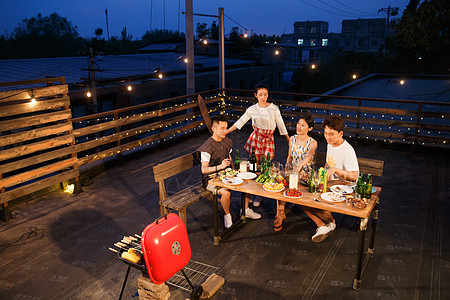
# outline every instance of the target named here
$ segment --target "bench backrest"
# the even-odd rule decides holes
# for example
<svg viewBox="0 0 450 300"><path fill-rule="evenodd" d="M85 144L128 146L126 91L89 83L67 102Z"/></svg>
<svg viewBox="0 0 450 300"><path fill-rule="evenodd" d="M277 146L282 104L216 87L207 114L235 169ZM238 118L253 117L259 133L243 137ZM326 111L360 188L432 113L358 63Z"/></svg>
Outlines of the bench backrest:
<svg viewBox="0 0 450 300"><path fill-rule="evenodd" d="M384 161L372 159L358 157L358 161L360 170L360 173L365 174L371 174L374 176L382 176L383 172L384 165ZM320 166L324 166L326 162L326 153L322 152L316 152L316 165Z"/></svg>
<svg viewBox="0 0 450 300"><path fill-rule="evenodd" d="M197 152L194 152L175 158L171 160L157 165L153 167L153 170L155 182L159 182L164 181L164 179L168 178L187 170L195 166L200 164L200 160L198 156Z"/></svg>

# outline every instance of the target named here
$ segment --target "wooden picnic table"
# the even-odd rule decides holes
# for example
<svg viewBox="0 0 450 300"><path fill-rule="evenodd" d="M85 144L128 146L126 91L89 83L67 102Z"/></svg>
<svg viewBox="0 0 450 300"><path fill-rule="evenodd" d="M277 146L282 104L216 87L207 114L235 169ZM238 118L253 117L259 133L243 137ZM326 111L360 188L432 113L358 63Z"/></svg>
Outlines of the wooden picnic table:
<svg viewBox="0 0 450 300"><path fill-rule="evenodd" d="M372 194L371 198L368 204L365 208L359 208L353 207L345 202L333 203L323 200L318 193L319 202L314 199L314 193L309 193L306 186L299 184L299 190L303 193L302 197L298 199L288 198L283 195L283 191L279 192L274 192L263 190L263 185L253 180L243 180L243 183L236 185L227 184L216 178L209 182L218 187L223 187L233 191L237 191L242 193L242 208L244 208L245 198L246 195L255 195L276 200L280 200L296 204L352 216L359 218L359 224L358 233L359 237L358 244L358 252L356 264L356 271L353 283L353 289L359 289L361 284L362 279L368 263L373 256L374 250L374 243L378 214L379 196L381 192L381 187L376 187L376 192ZM214 242L217 246L223 237L233 230L238 226L246 221L244 213L238 222L235 222L232 227L219 234L218 202L217 193L214 193ZM368 249L364 254L365 233L370 219L371 219L371 226ZM329 191L329 187L338 184L349 184L347 182L340 180L328 181L327 186L327 191Z"/></svg>

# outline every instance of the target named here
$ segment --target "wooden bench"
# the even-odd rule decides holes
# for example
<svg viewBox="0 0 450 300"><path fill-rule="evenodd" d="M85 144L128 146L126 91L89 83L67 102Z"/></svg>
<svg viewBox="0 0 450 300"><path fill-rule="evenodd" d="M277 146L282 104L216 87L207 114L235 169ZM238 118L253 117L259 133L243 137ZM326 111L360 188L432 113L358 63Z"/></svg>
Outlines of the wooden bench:
<svg viewBox="0 0 450 300"><path fill-rule="evenodd" d="M370 174L374 176L382 176L383 172L384 165L384 161L372 159L358 157L358 162L361 175L362 174ZM316 165L319 166L324 166L326 162L326 153L317 151L315 159L316 159Z"/></svg>
<svg viewBox="0 0 450 300"><path fill-rule="evenodd" d="M173 210L177 210L180 217L186 225L186 208L205 197L212 196L212 193L204 188L201 181L180 191L173 195L167 196L164 180L196 166L200 164L200 159L196 151L157 165L153 167L154 179L159 185L159 203L161 212L161 216ZM197 177L201 178L200 172Z"/></svg>

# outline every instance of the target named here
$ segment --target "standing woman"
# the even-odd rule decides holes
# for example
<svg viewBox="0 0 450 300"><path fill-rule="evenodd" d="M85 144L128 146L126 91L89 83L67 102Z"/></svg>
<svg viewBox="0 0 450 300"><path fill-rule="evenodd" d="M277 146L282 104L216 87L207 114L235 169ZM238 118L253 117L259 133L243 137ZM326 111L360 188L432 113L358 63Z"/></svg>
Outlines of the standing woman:
<svg viewBox="0 0 450 300"><path fill-rule="evenodd" d="M255 147L255 154L259 162L264 154L270 153L270 158L273 159L275 149L273 133L274 133L276 127L278 127L280 134L285 136L289 143L289 137L279 109L275 104L267 102L268 98L268 88L264 83L259 83L255 88L255 92L254 94L258 102L248 108L242 116L228 129L227 134L228 134L237 129L241 129L248 120L252 119L252 125L254 130L249 137L245 145L245 148L250 155L252 151ZM257 207L259 206L259 199L255 199L253 205Z"/></svg>

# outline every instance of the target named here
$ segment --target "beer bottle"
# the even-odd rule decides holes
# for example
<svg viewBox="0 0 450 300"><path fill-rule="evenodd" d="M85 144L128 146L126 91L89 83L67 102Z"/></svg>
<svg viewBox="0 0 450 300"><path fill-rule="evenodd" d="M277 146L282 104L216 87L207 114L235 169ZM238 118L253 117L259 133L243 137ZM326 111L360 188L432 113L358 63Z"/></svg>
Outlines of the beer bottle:
<svg viewBox="0 0 450 300"><path fill-rule="evenodd" d="M373 175L369 174L367 176L367 181L365 193L365 197L368 199L372 198L371 197L372 191L372 176Z"/></svg>
<svg viewBox="0 0 450 300"><path fill-rule="evenodd" d="M362 174L360 174L358 178L357 183L355 187L355 199L361 199L362 197L362 184L363 180L362 178Z"/></svg>
<svg viewBox="0 0 450 300"><path fill-rule="evenodd" d="M314 169L311 168L310 173L310 175L308 185L308 192L313 193L315 189L313 180L314 176Z"/></svg>
<svg viewBox="0 0 450 300"><path fill-rule="evenodd" d="M255 147L253 147L252 152L251 154L249 164L250 162L250 172L256 172L257 170L257 160L255 152Z"/></svg>
<svg viewBox="0 0 450 300"><path fill-rule="evenodd" d="M240 158L239 151L240 150L236 149L235 159L234 164L235 162L235 169L238 170L240 169Z"/></svg>
<svg viewBox="0 0 450 300"><path fill-rule="evenodd" d="M260 167L261 169L261 173L264 173L266 170L266 166L265 157L263 154L261 158L261 163Z"/></svg>

